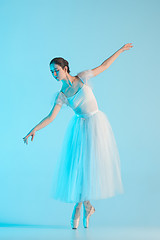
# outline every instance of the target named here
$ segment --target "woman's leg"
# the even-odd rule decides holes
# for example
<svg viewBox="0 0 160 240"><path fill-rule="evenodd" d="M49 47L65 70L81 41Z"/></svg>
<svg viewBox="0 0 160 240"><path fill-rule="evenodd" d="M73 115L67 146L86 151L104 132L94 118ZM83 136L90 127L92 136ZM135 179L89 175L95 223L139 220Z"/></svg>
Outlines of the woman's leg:
<svg viewBox="0 0 160 240"><path fill-rule="evenodd" d="M92 206L89 200L83 202L85 208L87 209L91 207Z"/></svg>
<svg viewBox="0 0 160 240"><path fill-rule="evenodd" d="M83 213L85 217L88 215L93 207L89 200L85 201L83 203L84 208L82 209L84 209Z"/></svg>
<svg viewBox="0 0 160 240"><path fill-rule="evenodd" d="M75 204L72 216L73 219L77 219L79 217L82 204L82 202L79 202Z"/></svg>

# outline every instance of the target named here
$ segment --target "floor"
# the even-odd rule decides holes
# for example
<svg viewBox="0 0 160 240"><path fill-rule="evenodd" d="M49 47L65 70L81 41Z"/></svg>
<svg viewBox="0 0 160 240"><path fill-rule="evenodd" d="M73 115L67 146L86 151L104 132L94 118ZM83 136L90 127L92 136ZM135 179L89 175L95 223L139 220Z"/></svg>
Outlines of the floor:
<svg viewBox="0 0 160 240"><path fill-rule="evenodd" d="M0 240L52 240L74 240L78 239L79 240L83 239L90 240L160 240L160 228L125 228L93 227L85 228L79 225L78 229L73 229L68 226L60 226L52 225L48 226L40 225L14 225L10 226L0 226Z"/></svg>

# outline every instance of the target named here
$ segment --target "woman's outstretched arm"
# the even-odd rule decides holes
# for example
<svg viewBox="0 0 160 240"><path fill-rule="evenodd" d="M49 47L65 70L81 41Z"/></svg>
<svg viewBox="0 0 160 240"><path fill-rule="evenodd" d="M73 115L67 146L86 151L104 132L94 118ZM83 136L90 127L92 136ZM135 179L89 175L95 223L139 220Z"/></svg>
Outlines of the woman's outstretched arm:
<svg viewBox="0 0 160 240"><path fill-rule="evenodd" d="M24 141L24 143L28 144L28 137L31 136L32 136L31 142L32 141L33 141L35 134L35 132L43 128L49 124L54 120L61 108L61 105L58 104L54 105L54 106L51 111L48 115L47 117L46 117L31 130L23 139Z"/></svg>
<svg viewBox="0 0 160 240"><path fill-rule="evenodd" d="M130 48L134 47L131 44L133 43L129 43L127 44L126 44L123 46L118 50L110 57L104 61L101 65L93 69L92 70L94 76L98 75L99 74L108 68L109 68L109 67L122 52L126 50L130 50Z"/></svg>
<svg viewBox="0 0 160 240"><path fill-rule="evenodd" d="M50 113L49 113L47 117L46 117L38 124L34 127L35 131L37 131L43 128L49 124L54 120L61 108L62 107L58 104L56 104L52 109Z"/></svg>

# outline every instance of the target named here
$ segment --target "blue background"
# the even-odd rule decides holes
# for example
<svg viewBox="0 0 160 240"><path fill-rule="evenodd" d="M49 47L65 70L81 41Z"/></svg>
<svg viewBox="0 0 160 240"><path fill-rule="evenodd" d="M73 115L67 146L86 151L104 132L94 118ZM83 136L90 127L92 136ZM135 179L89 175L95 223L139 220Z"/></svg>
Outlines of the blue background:
<svg viewBox="0 0 160 240"><path fill-rule="evenodd" d="M97 67L105 60L126 43L133 43L133 48L120 54L120 55L108 69L91 80L93 88L99 107L107 116L112 127L120 154L122 178L125 193L111 198L91 202L96 209L96 216L91 220L94 226L102 225L113 226L160 226L160 210L159 206L160 198L160 161L159 157L160 149L160 118L159 103L160 75L159 71L160 39L159 24L160 20L159 9L160 1L128 1L124 0L118 1L96 0L66 1L55 1L51 0L39 1L34 0L24 1L8 1L0 0L0 14L1 36L0 44L1 52L0 64L1 80L1 120L0 157L1 161L0 172L0 218L1 226L8 224L29 224L56 225L60 224L69 225L74 204L61 202L50 198L50 191L53 172L67 126L70 119L74 113L72 109L65 107L61 109L55 120L49 125L37 132L33 141L29 138L28 145L24 144L23 137L49 113L52 108L51 100L56 92L61 89L61 82L57 82L51 74L49 67L50 60L55 57L63 57L69 61L71 71L70 74L74 76L81 71Z"/></svg>

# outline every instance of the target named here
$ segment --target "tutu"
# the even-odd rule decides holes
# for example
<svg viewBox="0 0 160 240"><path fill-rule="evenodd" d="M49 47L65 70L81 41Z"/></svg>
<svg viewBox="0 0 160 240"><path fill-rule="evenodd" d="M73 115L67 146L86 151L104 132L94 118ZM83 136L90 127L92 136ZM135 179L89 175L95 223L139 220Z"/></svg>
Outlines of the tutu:
<svg viewBox="0 0 160 240"><path fill-rule="evenodd" d="M112 129L107 117L98 107L95 97L90 87L86 85L86 79L92 76L91 70L87 70L78 75L83 81L83 87L76 94L69 98L66 98L64 94L57 94L56 103L61 104L65 103L74 110L75 114L71 119L68 125L64 138L59 156L54 171L50 196L55 199L65 202L80 202L90 200L95 200L107 198L124 192L122 183L120 167L120 159L116 143Z"/></svg>

